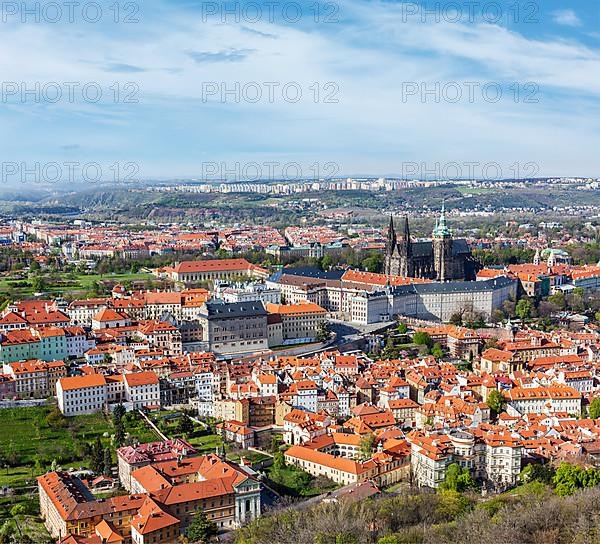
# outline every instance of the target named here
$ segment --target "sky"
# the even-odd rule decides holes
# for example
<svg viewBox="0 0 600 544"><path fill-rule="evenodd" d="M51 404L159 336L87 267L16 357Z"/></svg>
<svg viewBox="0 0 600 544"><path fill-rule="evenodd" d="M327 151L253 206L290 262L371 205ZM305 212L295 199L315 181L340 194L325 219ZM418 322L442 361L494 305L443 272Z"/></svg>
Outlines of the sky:
<svg viewBox="0 0 600 544"><path fill-rule="evenodd" d="M600 176L600 0L562 0L475 2L407 2L356 0L292 2L280 1L209 2L162 0L91 2L82 1L72 8L62 2L27 3L28 13L17 3L1 3L0 61L1 75L0 135L3 183L51 181L68 176L94 184L98 179L122 182L162 178L231 179L318 177L350 175L457 178L561 176Z"/></svg>

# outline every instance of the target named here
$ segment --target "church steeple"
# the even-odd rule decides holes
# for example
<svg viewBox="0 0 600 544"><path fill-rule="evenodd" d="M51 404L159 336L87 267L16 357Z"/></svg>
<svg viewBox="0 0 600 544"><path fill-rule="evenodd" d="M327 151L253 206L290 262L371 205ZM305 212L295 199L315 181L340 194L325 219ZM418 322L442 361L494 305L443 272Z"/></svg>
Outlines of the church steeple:
<svg viewBox="0 0 600 544"><path fill-rule="evenodd" d="M390 215L390 221L388 229L388 238L387 242L389 251L393 251L394 248L396 244L396 236L393 215Z"/></svg>
<svg viewBox="0 0 600 544"><path fill-rule="evenodd" d="M404 216L404 223L403 228L402 237L406 242L410 241L410 232L409 227L408 216Z"/></svg>
<svg viewBox="0 0 600 544"><path fill-rule="evenodd" d="M443 200L442 207L440 217L436 221L436 225L433 232L433 237L445 237L451 235L450 229L447 227L445 213L445 200Z"/></svg>

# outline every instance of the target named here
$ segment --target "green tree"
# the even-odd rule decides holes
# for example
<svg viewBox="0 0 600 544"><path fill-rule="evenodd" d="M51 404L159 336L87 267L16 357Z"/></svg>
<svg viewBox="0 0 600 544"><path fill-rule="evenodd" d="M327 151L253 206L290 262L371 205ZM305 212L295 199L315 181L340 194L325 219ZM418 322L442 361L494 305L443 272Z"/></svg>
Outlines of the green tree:
<svg viewBox="0 0 600 544"><path fill-rule="evenodd" d="M497 414L499 414L503 412L505 408L506 404L506 400L504 396L496 388L489 393L487 400L487 404L490 409Z"/></svg>
<svg viewBox="0 0 600 544"><path fill-rule="evenodd" d="M368 272L377 273L381 272L383 267L383 256L381 252L370 252L368 257L363 260L361 264L362 268Z"/></svg>
<svg viewBox="0 0 600 544"><path fill-rule="evenodd" d="M400 322L398 325L397 330L398 334L402 335L406 334L408 330L408 326L404 322Z"/></svg>
<svg viewBox="0 0 600 544"><path fill-rule="evenodd" d="M102 445L101 441L99 437L97 437L95 442L92 446L91 451L90 468L94 473L98 474L102 473L104 466L104 449Z"/></svg>
<svg viewBox="0 0 600 544"><path fill-rule="evenodd" d="M273 465L276 470L280 470L285 469L286 465L285 457L283 453L284 452L279 451L275 453L273 457L274 461Z"/></svg>
<svg viewBox="0 0 600 544"><path fill-rule="evenodd" d="M104 452L103 463L103 475L108 477L112 477L112 456L111 452L109 448L105 448Z"/></svg>
<svg viewBox="0 0 600 544"><path fill-rule="evenodd" d="M523 483L529 483L535 481L550 485L551 484L555 473L553 469L547 465L545 465L538 463L530 463L521 472L518 479Z"/></svg>
<svg viewBox="0 0 600 544"><path fill-rule="evenodd" d="M185 413L179 420L177 428L179 433L185 435L190 435L194 430L194 424L190 417Z"/></svg>
<svg viewBox="0 0 600 544"><path fill-rule="evenodd" d="M527 299L522 298L518 302L516 306L515 311L516 315L522 320L528 319L531 315L532 310L532 306L531 302Z"/></svg>
<svg viewBox="0 0 600 544"><path fill-rule="evenodd" d="M323 270L329 270L333 267L334 263L333 257L331 255L327 254L322 257L320 261L320 268Z"/></svg>
<svg viewBox="0 0 600 544"><path fill-rule="evenodd" d="M364 459L368 459L372 456L375 443L375 437L373 433L369 433L362 437L359 444L359 450L360 456Z"/></svg>
<svg viewBox="0 0 600 544"><path fill-rule="evenodd" d="M118 421L119 421L125 416L126 412L126 410L123 404L119 404L114 408L113 413L113 423L116 425Z"/></svg>
<svg viewBox="0 0 600 544"><path fill-rule="evenodd" d="M125 427L122 418L116 422L115 427L114 442L116 447L120 447L124 445L126 436Z"/></svg>
<svg viewBox="0 0 600 544"><path fill-rule="evenodd" d="M440 485L440 489L461 492L468 490L473 490L477 489L477 483L474 481L468 468L462 467L457 463L453 463L448 466L444 480Z"/></svg>
<svg viewBox="0 0 600 544"><path fill-rule="evenodd" d="M435 343L432 348L431 353L431 354L434 358L439 359L443 357L444 356L444 352L440 343Z"/></svg>
<svg viewBox="0 0 600 544"><path fill-rule="evenodd" d="M582 470L580 467L567 463L561 463L553 479L556 494L560 496L572 495L577 489L581 487L581 474Z"/></svg>
<svg viewBox="0 0 600 544"><path fill-rule="evenodd" d="M552 303L554 305L560 310L564 310L566 307L566 301L564 293L560 291L553 294L548 297L548 302Z"/></svg>
<svg viewBox="0 0 600 544"><path fill-rule="evenodd" d="M197 511L195 515L187 529L186 534L191 543L200 543L204 544L217 534L217 525L212 521L208 519L203 509Z"/></svg>
<svg viewBox="0 0 600 544"><path fill-rule="evenodd" d="M589 411L589 417L593 419L597 419L600 418L600 397L595 397L592 401L589 406L588 413Z"/></svg>
<svg viewBox="0 0 600 544"><path fill-rule="evenodd" d="M432 342L430 335L427 332L423 331L419 331L414 334L413 338L413 342L418 345L424 345L431 348Z"/></svg>

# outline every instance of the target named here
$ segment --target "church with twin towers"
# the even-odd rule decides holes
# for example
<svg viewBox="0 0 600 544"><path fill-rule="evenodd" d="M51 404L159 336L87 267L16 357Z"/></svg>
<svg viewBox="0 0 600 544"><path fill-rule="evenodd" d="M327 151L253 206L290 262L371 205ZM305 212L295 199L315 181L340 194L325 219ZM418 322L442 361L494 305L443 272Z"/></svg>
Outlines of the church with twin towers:
<svg viewBox="0 0 600 544"><path fill-rule="evenodd" d="M442 209L433 231L431 240L421 241L412 241L410 234L408 217L403 218L400 228L397 228L391 215L386 246L385 263L385 274L414 278L427 279L440 281L459 280L475 280L477 272L481 267L479 261L474 258L465 239L454 239L450 230L447 225L445 214L445 204Z"/></svg>

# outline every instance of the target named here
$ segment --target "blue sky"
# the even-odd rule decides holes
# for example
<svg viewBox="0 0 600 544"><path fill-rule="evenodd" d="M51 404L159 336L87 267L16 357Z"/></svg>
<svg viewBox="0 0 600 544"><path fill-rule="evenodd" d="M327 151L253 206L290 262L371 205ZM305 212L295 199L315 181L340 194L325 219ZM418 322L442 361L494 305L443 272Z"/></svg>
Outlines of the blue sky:
<svg viewBox="0 0 600 544"><path fill-rule="evenodd" d="M119 22L114 22L113 0L101 3L103 11L99 21L91 24L77 11L71 23L65 13L52 24L52 12L23 22L20 15L3 14L0 54L3 86L0 129L3 162L31 164L68 161L101 164L109 178L109 164L133 162L140 166L136 178L200 177L215 165L229 172L241 171L246 163L257 163L268 173L267 162L299 164L305 176L331 162L340 174L390 175L416 171L414 178L445 171L443 165L458 164L466 177L466 163L498 164L506 177L533 164L538 175L575 175L600 177L600 0L471 2L402 2L355 0L320 4L317 16L314 2L279 2L270 15L265 2L228 3L212 2L144 0L143 4L119 3ZM64 95L54 102L45 96L22 95L23 85L33 89L37 81L41 87L55 81ZM89 83L103 91L98 102L83 99L80 88ZM80 84L70 101L66 81ZM241 91L222 98L219 91L237 86ZM296 103L289 100L299 88L303 96ZM498 88L503 92L498 102L490 99ZM281 90L285 84L290 95L286 101ZM263 98L252 102L258 87ZM126 94L138 102L124 103ZM124 23L126 15L139 22ZM476 177L483 166L473 166ZM274 100L266 98L271 87ZM464 95L456 100L456 88ZM242 87L251 95L245 100Z"/></svg>

